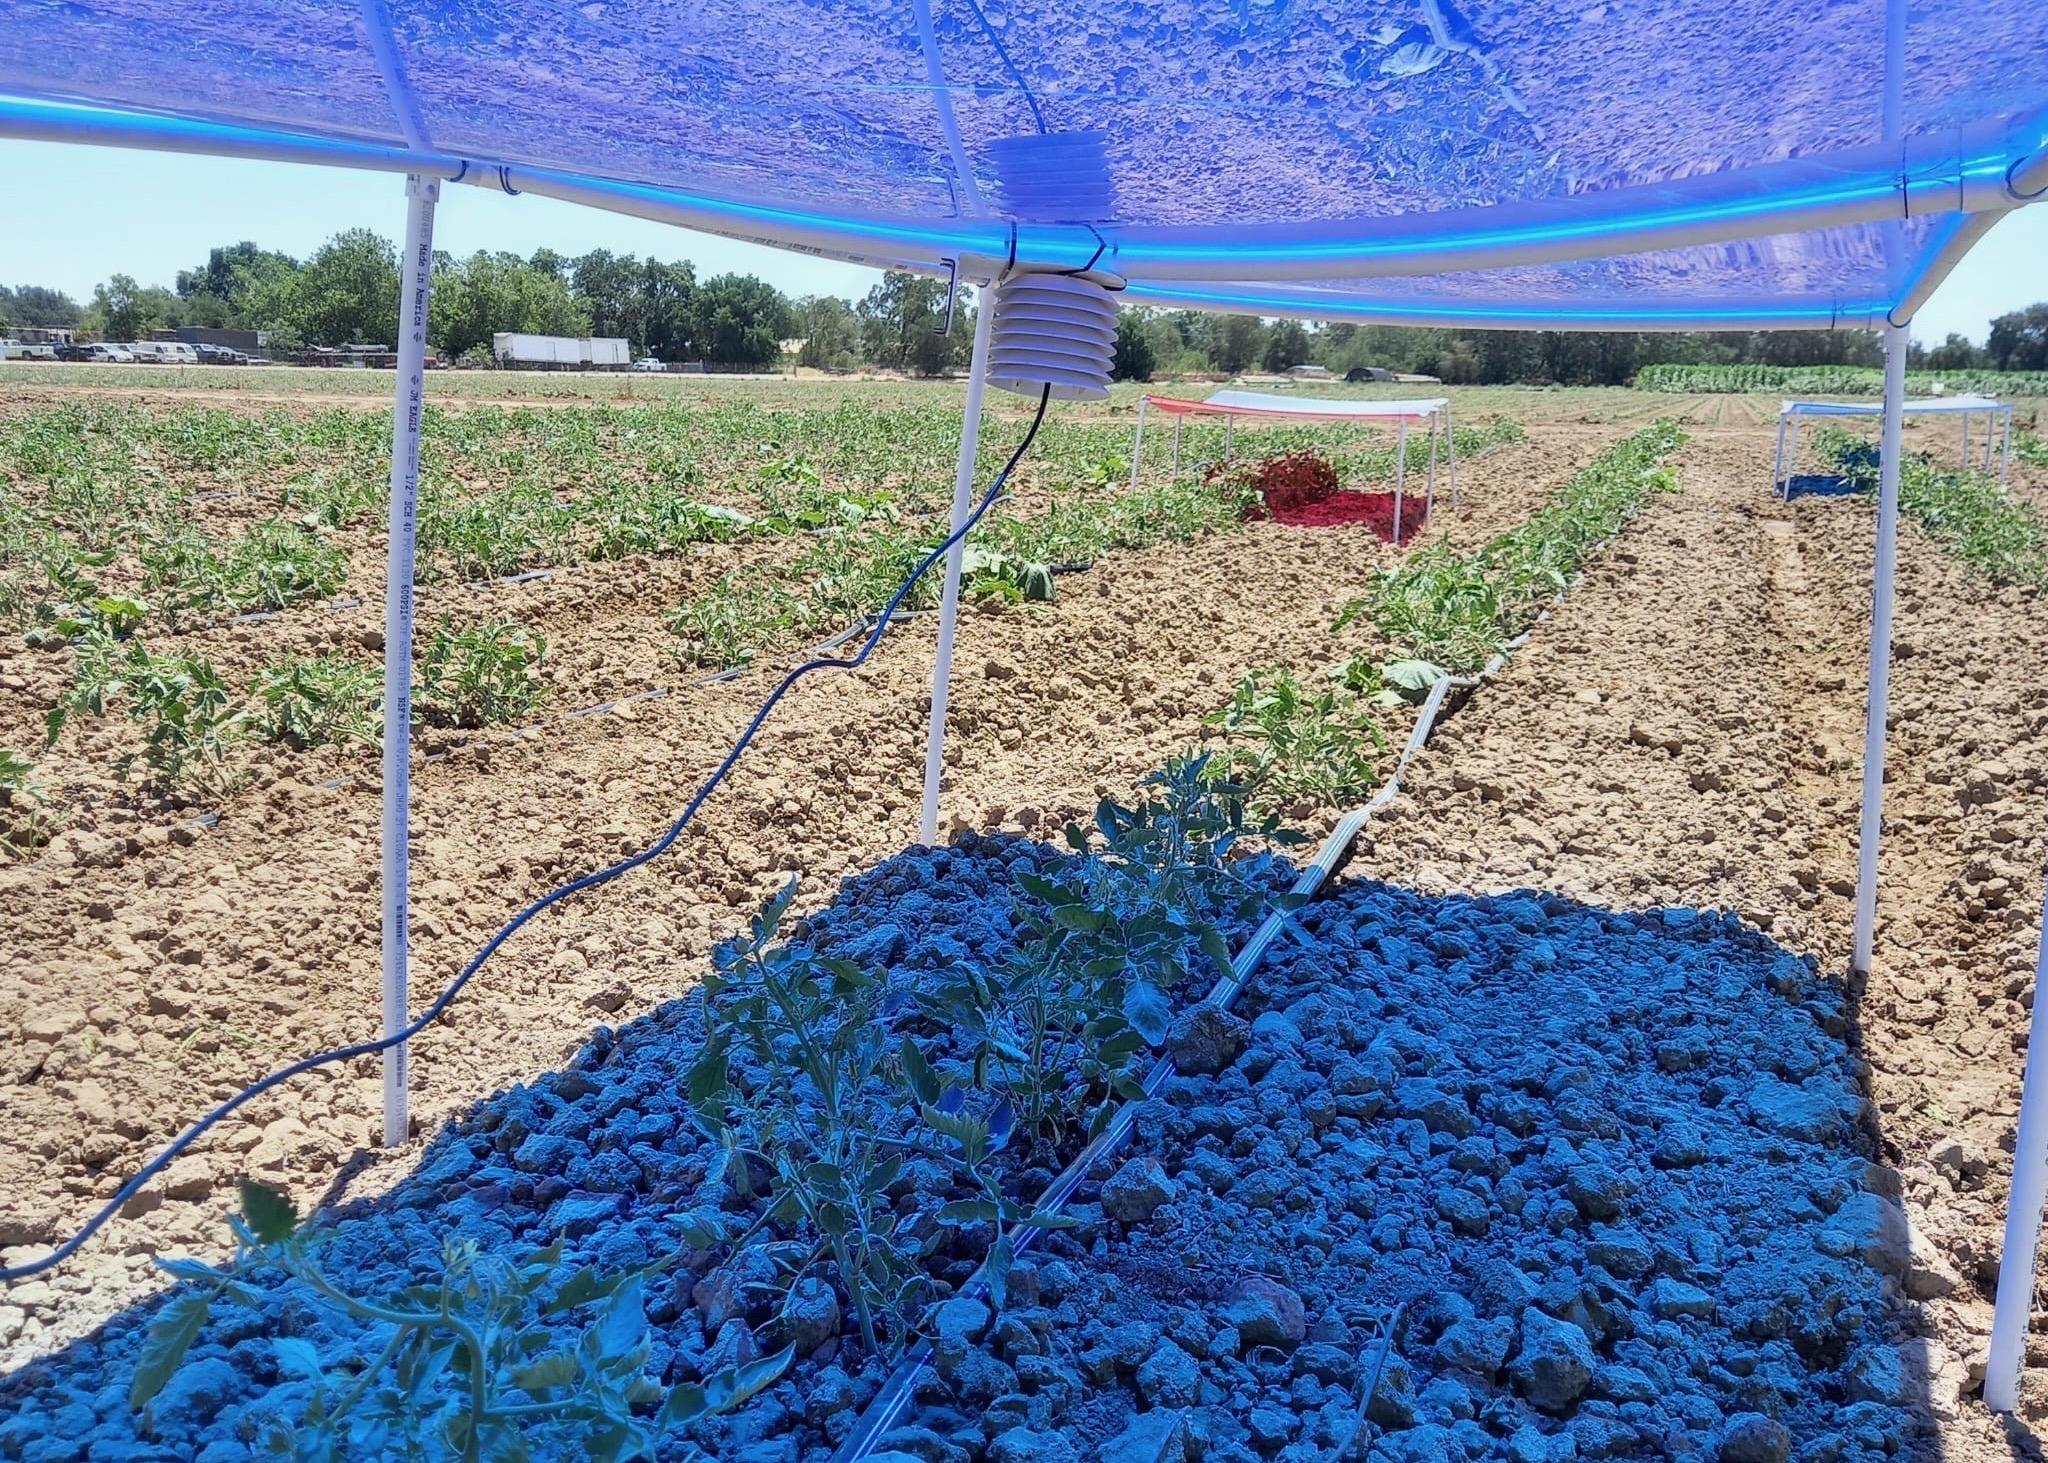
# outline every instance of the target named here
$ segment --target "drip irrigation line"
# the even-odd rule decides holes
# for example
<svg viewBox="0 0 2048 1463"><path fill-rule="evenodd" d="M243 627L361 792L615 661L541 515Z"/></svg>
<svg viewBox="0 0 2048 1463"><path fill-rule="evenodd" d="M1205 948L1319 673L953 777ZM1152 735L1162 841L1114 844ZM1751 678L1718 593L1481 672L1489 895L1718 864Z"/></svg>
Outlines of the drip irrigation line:
<svg viewBox="0 0 2048 1463"><path fill-rule="evenodd" d="M1289 893L1306 899L1315 895L1342 861L1368 821L1398 795L1407 766L1426 741L1451 691L1471 688L1497 672L1508 656L1503 650L1476 676L1444 676L1431 687L1412 731L1385 786L1366 804L1341 817ZM918 1381L933 1352L929 1340L920 1340L893 1370L833 1459L833 1463L860 1463L872 1454L880 1438L898 1423L913 1400ZM1134 1129L1139 1102L1127 1100L1118 1107L1107 1126L1047 1187L1031 1212L1057 1216L1089 1176L1127 1142ZM1235 1002L1255 969L1292 922L1287 912L1275 911L1266 917L1233 958L1234 973L1224 974L1201 1004L1227 1010ZM1170 1057L1160 1057L1142 1081L1146 1101L1154 1098L1176 1071ZM1037 1226L1023 1226L1013 1234L1012 1252L1021 1254L1035 1246L1047 1231ZM986 1259L955 1294L965 1298L979 1297L987 1291Z"/></svg>
<svg viewBox="0 0 2048 1463"><path fill-rule="evenodd" d="M663 835L646 849L559 887L524 907L501 927L420 1015L395 1033L302 1058L241 1089L192 1124L120 1188L85 1224L46 1256L0 1270L0 1282L13 1283L53 1269L79 1251L134 1196L216 1124L265 1092L318 1067L378 1054L413 1038L439 1019L475 975L509 938L540 913L576 894L608 882L660 856L672 846L731 771L780 701L799 680L820 669L857 670L880 644L890 621L918 581L972 530L1000 494L1008 478L1035 440L1049 406L1051 387L1047 385L1026 433L970 514L913 568L878 616L865 642L852 656L811 659L787 672L750 720L730 750Z"/></svg>

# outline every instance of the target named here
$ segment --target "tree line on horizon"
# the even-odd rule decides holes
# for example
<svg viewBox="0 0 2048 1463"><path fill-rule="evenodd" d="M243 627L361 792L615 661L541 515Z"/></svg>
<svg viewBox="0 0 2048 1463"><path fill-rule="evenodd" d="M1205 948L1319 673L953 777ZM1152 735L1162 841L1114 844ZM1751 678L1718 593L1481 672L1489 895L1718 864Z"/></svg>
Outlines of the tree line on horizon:
<svg viewBox="0 0 2048 1463"><path fill-rule="evenodd" d="M435 256L429 343L446 359L488 355L495 332L624 337L635 356L736 368L773 367L793 340L797 365L829 369L881 368L930 377L966 366L974 325L974 291L963 289L950 333L943 333L947 287L938 280L891 271L858 302L826 294L792 298L756 276L731 272L699 279L694 265L596 250L574 258L544 248L525 258L505 251ZM1122 312L1115 373L1126 380L1321 365L1338 374L1363 366L1433 376L1452 384L1626 385L1643 366L1657 364L1880 365L1877 338L1864 331L1634 333L1476 330L1302 322L1140 307ZM278 350L396 340L400 262L395 244L368 229L337 234L304 260L244 242L211 250L205 263L177 273L172 286L143 285L124 273L99 284L87 303L43 286L0 287L0 333L12 326L72 326L121 342L186 325L262 330ZM1953 333L1940 345L1912 344L1909 365L1932 370L2048 370L2048 302L1995 318L1983 347Z"/></svg>
<svg viewBox="0 0 2048 1463"><path fill-rule="evenodd" d="M893 272L858 302L823 296L794 299L751 274L729 273L699 279L693 264L595 250L575 258L542 248L526 259L509 252L435 253L428 342L442 358L488 357L495 332L626 338L634 356L738 368L771 367L783 358L785 341L800 337L804 364L847 367L872 365L930 375L965 363L974 326L971 305L961 311L950 336L933 330L943 318L945 287L938 281ZM0 287L0 334L19 326L74 327L111 341L147 340L154 331L189 326L266 331L273 351L361 344L390 345L397 338L400 267L396 246L370 229L338 233L303 261L247 242L213 249L203 264L178 272L171 286L140 284L132 275L114 274L84 303L44 286Z"/></svg>

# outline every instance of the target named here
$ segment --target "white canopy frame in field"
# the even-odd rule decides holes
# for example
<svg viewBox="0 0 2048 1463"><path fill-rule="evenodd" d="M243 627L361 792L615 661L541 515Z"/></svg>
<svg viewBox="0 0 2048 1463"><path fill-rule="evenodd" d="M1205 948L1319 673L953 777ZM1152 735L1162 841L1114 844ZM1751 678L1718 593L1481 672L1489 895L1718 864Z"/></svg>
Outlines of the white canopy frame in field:
<svg viewBox="0 0 2048 1463"><path fill-rule="evenodd" d="M1424 521L1432 517L1441 435L1448 448L1448 476L1454 514L1458 509L1455 438L1452 433L1451 402L1443 397L1406 400L1349 400L1290 396L1226 389L1198 401L1145 393L1140 398L1133 448L1131 487L1138 486L1142 466L1147 410L1155 409L1174 418L1171 465L1175 477L1180 471L1184 419L1198 414L1224 417L1224 461L1233 459L1232 431L1235 418L1330 422L1395 423L1393 542L1401 543L1410 423L1425 422L1430 436Z"/></svg>
<svg viewBox="0 0 2048 1463"><path fill-rule="evenodd" d="M386 171L407 176L406 266L393 452L385 675L398 713L410 681L412 540L434 192L441 181L540 195L835 259L989 285L1019 269L1098 273L1144 304L1318 320L1549 330L1877 329L1887 345L1853 970L1872 967L1908 321L1999 216L2048 196L2048 9L2034 0L1962 0L1910 13L1906 0L1845 0L1862 9L1797 47L1774 41L1765 23L1800 17L1724 4L1705 27L1674 6L1674 43L1716 63L1652 74L1636 64L1644 46L1572 50L1542 7L1503 12L1491 49L1537 77L1614 63L1616 91L1506 90L1514 106L1486 108L1517 129L1540 107L1556 133L1604 106L1598 144L1533 135L1465 152L1488 163L1554 156L1565 171L1460 177L1407 166L1352 170L1330 140L1425 135L1428 112L1386 128L1371 89L1349 80L1316 101L1363 110L1293 136L1265 119L1335 73L1331 37L1370 7L1293 8L1270 24L1304 34L1264 48L1274 91L1257 93L1263 67L1236 65L1239 36L1167 23L1118 39L1164 67L1202 63L1217 80L1182 127L1225 126L1238 147L1269 153L1232 170L1228 152L1167 134L1192 186L1144 187L1158 155L1118 159L1125 190L1153 211L1123 218L1114 188L1096 191L1084 213L1007 194L990 107L1027 102L1043 136L1046 106L1071 114L1063 137L1144 142L1148 117L1122 109L1108 131L1095 110L1166 106L1163 97L1103 88L1098 50L1062 50L1078 33L1069 8L1025 0L1004 7L1006 42L982 48L971 16L951 14L944 56L929 0L913 0L911 27L883 7L818 5L798 11L775 0L735 0L723 28L777 39L699 57L670 31L607 18L603 46L554 45L577 23L548 0L505 0L483 32L426 0L405 10L362 0L356 31L310 0L275 0L232 48L217 43L250 0L196 13L179 0L0 9L0 136ZM2032 1022L1985 1400L1997 1411L2016 1406L2048 1171L2048 1021ZM385 717L384 1000L387 1034L407 1010L407 730L402 714ZM834 38L881 69L920 55L923 81L844 66L814 89L779 70L771 86L716 71L782 61ZM959 553L949 556L930 738L923 834L933 837ZM678 139L672 120L699 96L747 96L748 114ZM957 481L970 481L989 353L978 338ZM508 88L497 70L544 44L560 85ZM894 158L908 187L879 205L848 159ZM387 1142L408 1133L403 1046L387 1068ZM554 97L613 95L593 147L566 144L591 109ZM1655 141L1619 92L1631 76L1654 86ZM1390 204L1352 206L1347 183L1415 189ZM825 137L824 166L787 148ZM675 74L692 64L714 69L716 86ZM1732 102L1723 90L1752 76L1763 84ZM1743 145L1715 129L1740 118ZM1694 135L1706 152L1668 157ZM2035 984L2048 982L2046 929Z"/></svg>
<svg viewBox="0 0 2048 1463"><path fill-rule="evenodd" d="M1969 471L1975 464L1971 442L1971 423L1979 415L1985 419L1982 472L1990 473L1997 464L2002 483L2009 484L2013 452L2014 405L1979 395L1966 395L1909 400L1901 405L1903 415L1953 415L1961 418L1960 466ZM1800 447L1800 423L1806 417L1831 418L1883 417L1883 403L1784 400L1779 415L1772 489L1789 502Z"/></svg>

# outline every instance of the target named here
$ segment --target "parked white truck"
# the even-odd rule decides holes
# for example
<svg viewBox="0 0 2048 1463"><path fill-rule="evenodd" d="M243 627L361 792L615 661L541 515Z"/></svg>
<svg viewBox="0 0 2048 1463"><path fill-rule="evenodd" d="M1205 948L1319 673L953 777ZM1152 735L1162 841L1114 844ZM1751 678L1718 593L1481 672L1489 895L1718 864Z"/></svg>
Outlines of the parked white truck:
<svg viewBox="0 0 2048 1463"><path fill-rule="evenodd" d="M599 370L626 370L631 362L629 342L622 338L575 338L500 331L493 336L493 355L499 366L506 369Z"/></svg>

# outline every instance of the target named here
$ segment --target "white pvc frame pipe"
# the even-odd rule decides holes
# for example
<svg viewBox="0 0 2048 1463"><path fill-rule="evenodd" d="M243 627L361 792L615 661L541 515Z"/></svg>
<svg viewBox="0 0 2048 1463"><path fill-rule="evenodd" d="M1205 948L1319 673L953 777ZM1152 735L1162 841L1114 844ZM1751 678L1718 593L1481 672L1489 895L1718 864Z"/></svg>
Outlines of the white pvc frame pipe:
<svg viewBox="0 0 2048 1463"><path fill-rule="evenodd" d="M920 843L934 847L938 840L938 815L950 680L966 544L963 536L953 543L947 554L928 727L924 784L920 823ZM985 291L976 322L949 531L958 535L971 510L994 308Z"/></svg>
<svg viewBox="0 0 2048 1463"><path fill-rule="evenodd" d="M1149 403L1149 397L1141 395L1138 411L1136 431L1134 442L1130 486L1134 491L1138 486L1142 460L1147 407Z"/></svg>
<svg viewBox="0 0 2048 1463"><path fill-rule="evenodd" d="M1867 975L1872 966L1883 792L1885 747L1892 634L1899 487L1906 360L1909 334L1904 326L1891 325L1884 330L1885 368L1878 516L1860 826L1852 967L1857 974Z"/></svg>
<svg viewBox="0 0 2048 1463"><path fill-rule="evenodd" d="M1425 499L1425 526L1428 527L1433 516L1433 499L1437 476L1438 456L1439 419L1440 413L1432 412L1430 416L1430 454Z"/></svg>
<svg viewBox="0 0 2048 1463"><path fill-rule="evenodd" d="M432 267L433 223L441 181L415 174L406 178L407 215L401 298L389 500L382 749L382 1019L385 1038L409 1025L409 771L414 604L413 599L421 424L424 404L424 361ZM401 1147L409 1138L409 1043L398 1043L383 1052L384 1145Z"/></svg>
<svg viewBox="0 0 2048 1463"><path fill-rule="evenodd" d="M2003 137L1932 139L1907 151L1889 145L1602 193L1596 206L1581 199L1477 207L1282 229L1235 226L1115 229L1102 265L1136 281L1216 281L1222 288L1186 291L1133 285L1125 298L1274 316L1471 325L1473 309L1434 311L1406 299L1378 301L1324 291L1244 291L1241 281L1363 279L1598 258L1962 210L1972 217L1943 250L1925 262L1891 318L1907 318L2003 211L2035 201L2048 186L2048 150L2040 147L2042 121L2031 117ZM519 165L336 141L241 125L148 115L91 105L0 96L0 136L423 174L542 196L861 264L949 273L946 261L999 268L1011 259L1078 260L1101 255L1101 230L1056 224L1002 228L981 217L941 222L912 217L820 218L766 206ZM1654 312L1510 311L1513 328L1667 330L1876 326L1886 307L1875 303L1751 311L1731 305L1694 309L1664 300Z"/></svg>
<svg viewBox="0 0 2048 1463"><path fill-rule="evenodd" d="M1405 483L1406 449L1408 418L1403 416L1397 419L1395 498L1393 525L1393 543L1396 548L1400 547Z"/></svg>
<svg viewBox="0 0 2048 1463"><path fill-rule="evenodd" d="M1447 452L1448 476L1454 514L1459 513L1459 497L1457 477L1457 463L1454 422L1449 398L1447 396L1442 410Z"/></svg>
<svg viewBox="0 0 2048 1463"><path fill-rule="evenodd" d="M2044 901L2042 933L2038 947L2034 992L2016 1137L2014 1162L1983 1392L1988 1409L2009 1414L2016 1409L2033 1305L2037 1254L2044 1204L2048 1199L2048 1026L2039 1003L2044 986L2048 986L2048 901Z"/></svg>

